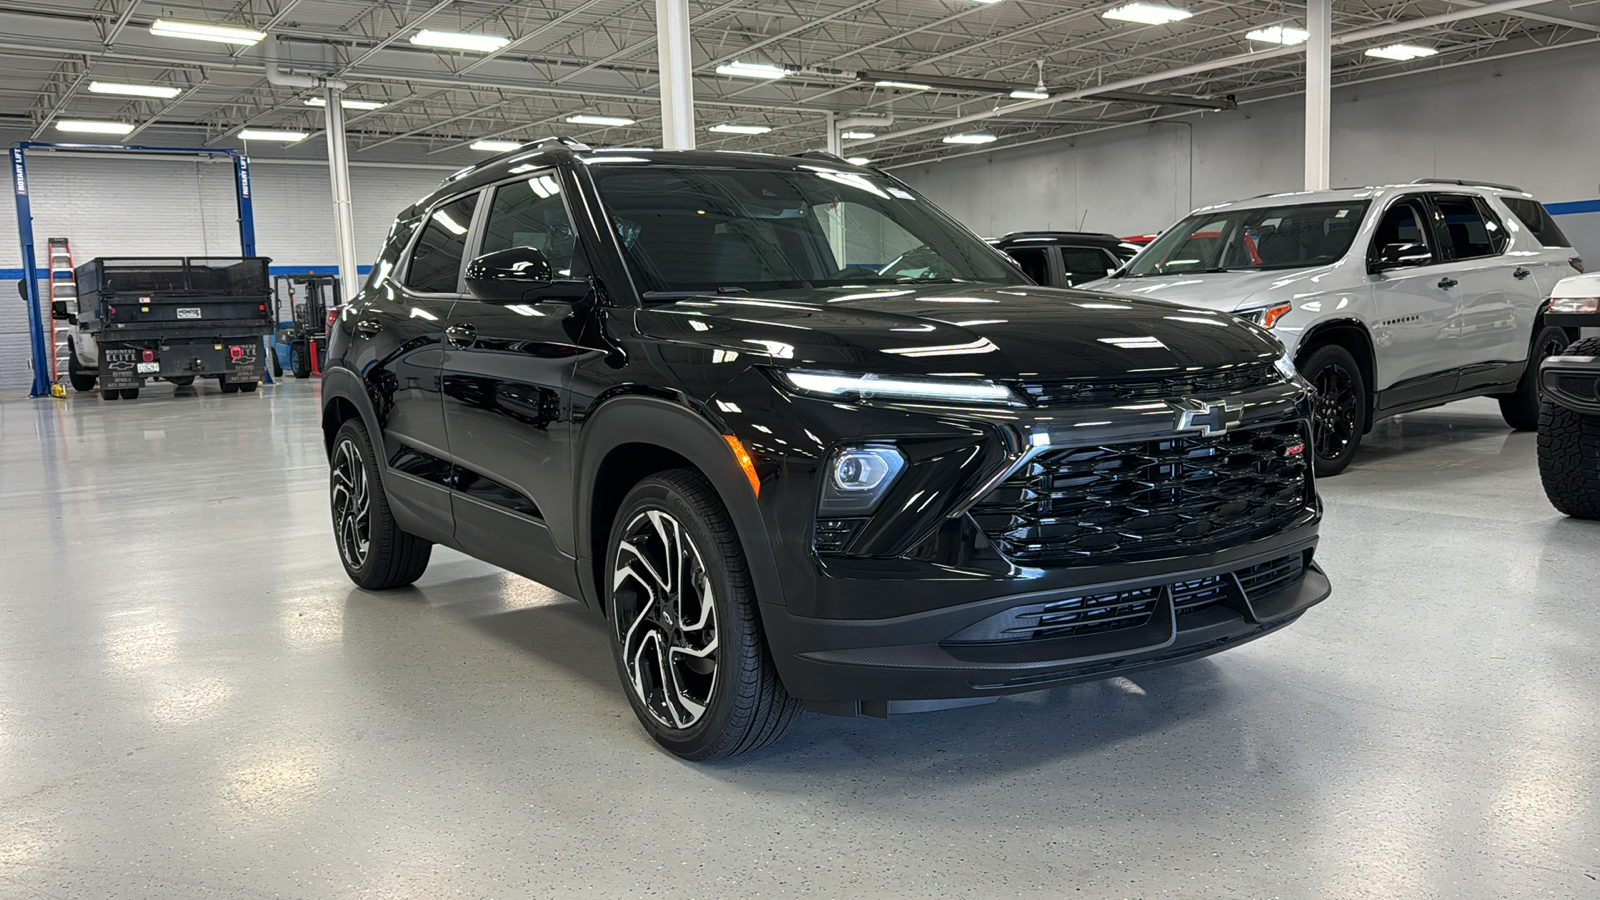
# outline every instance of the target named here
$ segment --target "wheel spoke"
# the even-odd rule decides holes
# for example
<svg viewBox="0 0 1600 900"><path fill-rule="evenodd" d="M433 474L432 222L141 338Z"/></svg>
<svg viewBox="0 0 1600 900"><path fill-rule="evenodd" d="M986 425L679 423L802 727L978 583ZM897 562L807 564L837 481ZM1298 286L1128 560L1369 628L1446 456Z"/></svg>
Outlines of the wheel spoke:
<svg viewBox="0 0 1600 900"><path fill-rule="evenodd" d="M359 451L349 439L341 442L335 450L331 475L330 498L340 552L349 567L359 568L365 563L370 547L370 486Z"/></svg>

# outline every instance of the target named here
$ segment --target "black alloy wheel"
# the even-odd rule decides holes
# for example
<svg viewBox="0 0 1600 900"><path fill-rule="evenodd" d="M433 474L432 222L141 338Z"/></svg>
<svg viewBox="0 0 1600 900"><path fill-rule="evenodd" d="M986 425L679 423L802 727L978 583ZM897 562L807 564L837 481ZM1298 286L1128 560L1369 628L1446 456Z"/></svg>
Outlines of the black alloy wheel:
<svg viewBox="0 0 1600 900"><path fill-rule="evenodd" d="M347 569L360 570L366 563L371 549L371 493L365 465L353 437L346 437L339 441L334 450L331 462L330 500L335 527L337 545Z"/></svg>
<svg viewBox="0 0 1600 900"><path fill-rule="evenodd" d="M1567 333L1562 328L1540 325L1532 341L1526 367L1516 389L1510 393L1497 396L1502 416L1507 425L1518 431L1529 431L1538 429L1542 388L1539 382L1539 366L1545 360L1564 352L1569 343Z"/></svg>
<svg viewBox="0 0 1600 900"><path fill-rule="evenodd" d="M330 506L336 544L343 565L348 575L358 586L370 590L385 590L409 585L423 574L431 557L432 542L401 530L393 518L377 467L378 459L364 425L356 418L344 423L336 433L330 458Z"/></svg>
<svg viewBox="0 0 1600 900"><path fill-rule="evenodd" d="M801 704L789 696L779 677L757 620L755 593L738 535L716 490L696 471L681 469L655 474L636 485L624 500L613 525L608 547L605 589L614 661L630 704L642 726L658 744L683 759L706 760L752 751L778 739L800 713Z"/></svg>
<svg viewBox="0 0 1600 900"><path fill-rule="evenodd" d="M1365 429L1365 404L1366 388L1360 370L1353 357L1343 347L1327 344L1310 354L1303 369L1305 377L1316 389L1313 407L1313 445L1315 453L1315 474L1319 477L1328 477L1339 474L1348 466L1358 448Z"/></svg>

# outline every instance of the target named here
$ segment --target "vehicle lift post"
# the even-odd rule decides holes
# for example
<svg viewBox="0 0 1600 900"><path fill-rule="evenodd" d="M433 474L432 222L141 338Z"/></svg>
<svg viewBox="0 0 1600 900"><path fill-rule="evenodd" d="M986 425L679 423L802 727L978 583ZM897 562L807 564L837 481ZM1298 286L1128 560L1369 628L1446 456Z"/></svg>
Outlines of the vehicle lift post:
<svg viewBox="0 0 1600 900"><path fill-rule="evenodd" d="M154 147L131 145L108 145L22 141L11 146L12 183L16 206L30 328L33 374L30 398L50 396L52 386L53 354L47 346L39 293L34 239L26 169L26 151L35 148L118 154L153 154L231 157L234 172L240 241L243 257L255 256L256 252L248 157L239 151L231 149ZM269 366L262 372L266 384L274 383Z"/></svg>

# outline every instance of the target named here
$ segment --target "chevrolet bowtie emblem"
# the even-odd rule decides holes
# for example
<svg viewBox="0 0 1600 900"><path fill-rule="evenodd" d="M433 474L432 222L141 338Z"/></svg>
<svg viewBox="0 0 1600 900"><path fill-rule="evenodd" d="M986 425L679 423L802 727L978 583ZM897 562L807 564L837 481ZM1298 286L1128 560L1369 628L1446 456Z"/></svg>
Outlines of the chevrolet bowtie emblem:
<svg viewBox="0 0 1600 900"><path fill-rule="evenodd" d="M1168 404L1176 411L1175 430L1179 432L1197 431L1204 436L1223 434L1242 421L1242 406L1228 403L1224 401L1212 402L1185 398L1181 400L1169 400Z"/></svg>

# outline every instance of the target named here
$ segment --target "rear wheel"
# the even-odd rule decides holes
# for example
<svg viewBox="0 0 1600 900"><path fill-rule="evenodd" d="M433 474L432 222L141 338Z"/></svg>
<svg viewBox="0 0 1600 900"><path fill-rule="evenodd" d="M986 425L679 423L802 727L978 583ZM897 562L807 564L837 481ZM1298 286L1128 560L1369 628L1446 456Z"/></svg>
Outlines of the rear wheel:
<svg viewBox="0 0 1600 900"><path fill-rule="evenodd" d="M69 340L68 351L68 370L69 380L75 392L85 393L93 390L96 384L97 376L92 372L85 372L80 367L74 345Z"/></svg>
<svg viewBox="0 0 1600 900"><path fill-rule="evenodd" d="M308 347L304 341L298 341L290 345L290 359L291 369L296 378L304 379L310 377L311 368Z"/></svg>
<svg viewBox="0 0 1600 900"><path fill-rule="evenodd" d="M121 398L125 400L130 400L137 399L141 390L137 388L131 389L123 389L121 392Z"/></svg>
<svg viewBox="0 0 1600 900"><path fill-rule="evenodd" d="M258 386L258 382L246 382L238 384L238 389L243 392L255 392Z"/></svg>
<svg viewBox="0 0 1600 900"><path fill-rule="evenodd" d="M358 586L370 590L386 590L410 585L424 573L431 556L432 542L400 530L394 521L378 471L376 454L367 431L359 418L344 423L336 434L331 458L330 503L337 548L346 573Z"/></svg>
<svg viewBox="0 0 1600 900"><path fill-rule="evenodd" d="M231 383L227 381L226 376L218 376L219 386L223 393L228 394L240 392L241 386L237 383Z"/></svg>
<svg viewBox="0 0 1600 900"><path fill-rule="evenodd" d="M614 660L630 704L643 727L662 747L687 760L707 760L752 751L778 740L802 708L781 683L756 617L756 598L739 540L720 498L702 476L690 470L673 470L646 479L629 491L615 520L608 546L607 600Z"/></svg>
<svg viewBox="0 0 1600 900"><path fill-rule="evenodd" d="M1549 500L1558 511L1577 518L1600 519L1600 415L1587 415L1545 400L1541 407L1537 439L1537 456L1542 485ZM1600 355L1600 339L1589 339L1572 346L1573 355Z"/></svg>
<svg viewBox="0 0 1600 900"><path fill-rule="evenodd" d="M112 401L121 399L122 395L122 392L118 390L101 390L101 396L103 400Z"/></svg>
<svg viewBox="0 0 1600 900"><path fill-rule="evenodd" d="M1515 391L1497 397L1504 421L1512 428L1519 431L1533 430L1539 428L1541 415L1540 402L1541 389L1539 385L1538 371L1540 363L1551 356L1559 355L1568 345L1567 334L1563 329L1551 326L1542 326L1537 332L1531 345L1527 366Z"/></svg>
<svg viewBox="0 0 1600 900"><path fill-rule="evenodd" d="M1354 358L1345 348L1335 345L1324 345L1314 350L1300 368L1304 376L1316 389L1313 418L1313 443L1315 450L1315 474L1320 477L1336 476L1349 465L1359 445L1366 426L1366 386L1359 367Z"/></svg>

